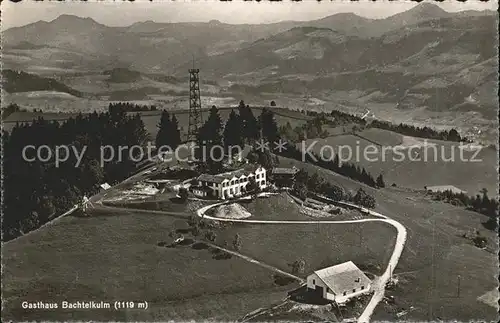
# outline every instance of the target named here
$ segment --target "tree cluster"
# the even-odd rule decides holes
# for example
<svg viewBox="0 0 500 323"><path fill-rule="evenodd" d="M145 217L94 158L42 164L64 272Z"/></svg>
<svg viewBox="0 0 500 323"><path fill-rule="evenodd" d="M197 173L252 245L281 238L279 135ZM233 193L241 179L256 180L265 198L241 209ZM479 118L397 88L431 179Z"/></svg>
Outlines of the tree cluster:
<svg viewBox="0 0 500 323"><path fill-rule="evenodd" d="M305 140L309 138L326 138L329 134L327 130L323 129L323 125L330 123L324 116L318 116L313 119L308 121L304 124L300 126L293 128L289 122L279 127L279 132L281 136L287 140L287 142L296 143Z"/></svg>
<svg viewBox="0 0 500 323"><path fill-rule="evenodd" d="M10 133L2 132L4 144L3 150L4 198L4 209L3 228L4 240L9 240L37 228L57 214L63 213L79 202L84 195L94 193L103 182L113 183L129 176L135 169L135 164L125 152L121 161L117 159L100 166L101 147L111 145L117 153L119 146L143 145L147 139L147 134L142 121L138 115L129 117L119 109L106 113L94 113L86 115L81 114L60 124L55 121L49 121L39 118L32 122L15 126ZM54 154L56 146L64 145L84 154L80 165L76 168L77 159L73 154L69 154L69 159L58 165L52 160L44 162L37 158L33 161L28 161L23 158L23 148L32 145L36 148L46 144ZM34 158L35 152L27 153L27 158Z"/></svg>
<svg viewBox="0 0 500 323"><path fill-rule="evenodd" d="M352 202L358 205L360 205L369 208L373 208L376 206L376 202L375 198L367 193L361 188L360 187L352 199Z"/></svg>
<svg viewBox="0 0 500 323"><path fill-rule="evenodd" d="M332 160L325 159L313 152L311 152L311 157L309 154L305 154L305 162L324 168L362 183L375 188L386 187L382 175L381 175L375 180L373 176L367 172L365 168L349 163L341 163L337 155L336 154ZM302 161L302 152L292 145L288 145L287 150L280 153L280 155L297 160Z"/></svg>
<svg viewBox="0 0 500 323"><path fill-rule="evenodd" d="M82 93L63 84L52 78L48 78L20 71L6 69L2 71L3 81L3 90L4 90L10 93L37 91L53 91L64 92L78 97L82 97Z"/></svg>
<svg viewBox="0 0 500 323"><path fill-rule="evenodd" d="M472 211L488 216L490 219L487 224L488 228L495 229L497 225L497 220L499 216L499 202L496 198L489 198L487 189L482 189L480 193L473 197L469 196L462 192L459 193L455 193L449 190L438 192L433 192L431 193L434 199L438 201L441 201L455 205L464 207Z"/></svg>
<svg viewBox="0 0 500 323"><path fill-rule="evenodd" d="M261 137L261 125L253 114L252 110L249 105L245 105L244 101L241 100L238 107L238 112L241 119L243 132L243 137L246 143L251 144L257 140Z"/></svg>
<svg viewBox="0 0 500 323"><path fill-rule="evenodd" d="M393 124L389 122L378 120L373 120L370 127L388 130L399 133L404 135L423 138L440 140L458 142L464 142L468 140L467 138L460 136L457 130L453 128L454 129L440 131L427 127L418 127L411 125L401 123L398 125Z"/></svg>
<svg viewBox="0 0 500 323"><path fill-rule="evenodd" d="M322 118L325 120L327 120L330 125L335 126L347 124L353 124L366 125L366 120L358 116L342 112L338 110L333 110L328 114L324 112L311 111L305 110L300 110L304 115L309 116L316 118Z"/></svg>
<svg viewBox="0 0 500 323"><path fill-rule="evenodd" d="M220 173L223 168L222 159L224 152L216 147L222 147L223 143L223 122L215 105L210 110L209 115L206 121L199 129L196 139L198 148L195 151L195 158L200 161L199 165L200 171L211 173Z"/></svg>
<svg viewBox="0 0 500 323"><path fill-rule="evenodd" d="M232 110L227 121L223 123L218 110L216 106L212 106L207 119L199 130L197 137L197 144L200 148L195 151L196 158L204 161L200 163L201 171L212 173L217 173L221 172L223 168L222 161L217 161L221 157L221 154L229 154L232 147L238 147L244 149L245 144L249 145L253 145L262 137L270 142L276 141L280 138L276 121L273 114L270 110L264 109L258 119L254 115L251 108L241 100L236 110ZM249 158L253 162L257 162L266 167L272 167L272 157L269 152L253 152ZM213 147L218 146L224 147L224 152ZM202 154L205 150L205 156ZM211 155L208 153L212 151Z"/></svg>
<svg viewBox="0 0 500 323"><path fill-rule="evenodd" d="M12 103L10 104L2 110L2 119L4 120L10 115L13 113L17 112L26 111L26 110L20 107L16 104L14 103Z"/></svg>
<svg viewBox="0 0 500 323"><path fill-rule="evenodd" d="M379 120L374 120L367 124L366 120L358 116L342 112L337 110L334 110L329 113L330 119L328 119L328 123L333 126L336 126L348 124L354 124L359 126L355 128L368 126L373 128L377 128L396 132L404 135L423 138L449 141L460 142L464 142L468 141L468 138L461 136L456 129L445 130L441 131L426 127L419 127L401 123L398 125L385 121ZM323 112L301 110L305 115L317 118L319 117L323 118L327 115ZM308 138L312 138L309 135Z"/></svg>
<svg viewBox="0 0 500 323"><path fill-rule="evenodd" d="M217 108L213 106L205 123L201 128L198 135L198 146L204 147L207 152L215 145L224 145L226 152L231 146L238 145L241 147L245 144L254 144L257 139L261 138L270 143L270 147L282 137L278 128L273 111L264 107L257 121L252 112L251 108L241 100L238 109L238 114L233 110L224 126ZM340 163L337 155L332 161L325 160L317 155L313 154L313 158L306 154L306 162L325 168L375 188L386 187L382 175L376 179L363 168L347 163ZM265 168L272 168L275 162L270 151L253 151L248 157L249 161L261 164ZM275 153L287 157L302 161L302 154L294 145L287 145L287 149L280 153L276 151ZM213 173L219 173L222 169L222 162L218 162L208 159L203 164L202 171ZM317 113L314 119L309 122L309 128L320 128L328 120L325 115ZM201 149L198 149L201 152L196 155L198 159L202 159Z"/></svg>
<svg viewBox="0 0 500 323"><path fill-rule="evenodd" d="M296 175L295 182L293 189L294 194L303 200L307 198L310 193L314 193L322 195L336 201L346 201L370 208L375 207L376 202L374 197L365 192L361 187L354 196L350 192L346 191L341 187L326 181L316 173L311 175L305 170L301 169Z"/></svg>
<svg viewBox="0 0 500 323"><path fill-rule="evenodd" d="M178 121L175 115L170 116L170 114L165 110L163 110L161 116L159 124L157 125L158 129L155 142L157 149L158 149L162 146L167 146L174 150L180 145L181 141L181 134L179 128Z"/></svg>
<svg viewBox="0 0 500 323"><path fill-rule="evenodd" d="M108 109L110 110L114 108L118 108L121 109L126 112L132 112L151 111L156 111L157 107L154 105L149 106L147 105L139 105L128 102L118 102L116 103L110 103Z"/></svg>

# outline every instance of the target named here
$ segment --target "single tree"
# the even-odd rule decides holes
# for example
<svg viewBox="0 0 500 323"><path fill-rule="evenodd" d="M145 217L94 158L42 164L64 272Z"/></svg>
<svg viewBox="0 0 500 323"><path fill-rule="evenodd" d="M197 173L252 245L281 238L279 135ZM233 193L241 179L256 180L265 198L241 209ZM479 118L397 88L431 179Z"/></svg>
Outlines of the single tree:
<svg viewBox="0 0 500 323"><path fill-rule="evenodd" d="M216 238L216 233L212 230L210 230L206 232L205 237L208 241L213 242L215 242Z"/></svg>
<svg viewBox="0 0 500 323"><path fill-rule="evenodd" d="M294 186L293 191L301 200L305 201L307 198L309 191L307 187L304 183L298 182L296 182Z"/></svg>
<svg viewBox="0 0 500 323"><path fill-rule="evenodd" d="M380 188L384 188L385 187L385 183L383 179L383 175L381 174L377 177L376 182L376 186Z"/></svg>
<svg viewBox="0 0 500 323"><path fill-rule="evenodd" d="M359 188L357 192L353 198L353 202L356 204L370 208L374 208L376 204L375 199L373 196L369 195L361 188Z"/></svg>
<svg viewBox="0 0 500 323"><path fill-rule="evenodd" d="M256 197L260 190L259 186L258 186L254 177L250 177L249 180L248 184L245 187L247 193L252 194L254 195L254 199Z"/></svg>
<svg viewBox="0 0 500 323"><path fill-rule="evenodd" d="M236 251L240 251L242 246L242 242L241 238L239 234L236 234L233 241L233 247Z"/></svg>
<svg viewBox="0 0 500 323"><path fill-rule="evenodd" d="M239 103L238 109L239 115L241 119L242 125L242 129L243 137L247 143L252 143L260 138L260 126L251 109L247 104L246 106L243 100Z"/></svg>
<svg viewBox="0 0 500 323"><path fill-rule="evenodd" d="M188 191L185 187L181 187L180 189L179 187L179 191L178 194L181 201L181 202L185 203L187 201L188 197Z"/></svg>
<svg viewBox="0 0 500 323"><path fill-rule="evenodd" d="M170 132L169 145L173 151L174 150L180 145L181 141L181 134L179 128L179 124L177 119L175 115L172 115L171 121L170 124Z"/></svg>
<svg viewBox="0 0 500 323"><path fill-rule="evenodd" d="M274 145L274 143L279 141L280 138L277 123L274 117L274 113L268 109L264 107L260 116L260 123L262 130L262 135L263 139L270 143L270 146Z"/></svg>
<svg viewBox="0 0 500 323"><path fill-rule="evenodd" d="M219 173L222 169L222 165L223 151L221 151L222 147L222 120L216 107L212 106L207 120L199 130L197 137L197 145L198 147L195 151L196 158L200 161L200 165L203 171L206 171L210 173Z"/></svg>
<svg viewBox="0 0 500 323"><path fill-rule="evenodd" d="M156 147L159 148L159 147L168 145L169 138L168 138L171 133L172 124L171 120L170 115L167 110L163 110L161 116L159 124L157 125L158 129L158 131L156 137Z"/></svg>
<svg viewBox="0 0 500 323"><path fill-rule="evenodd" d="M343 200L345 196L345 192L342 187L336 186L337 185L332 185L329 189L328 193L327 193L330 198L336 201L338 201Z"/></svg>
<svg viewBox="0 0 500 323"><path fill-rule="evenodd" d="M243 123L239 115L234 112L236 111L232 110L225 125L223 133L223 139L225 148L227 153L230 153L232 147L239 147L243 150L243 144L244 140L243 135Z"/></svg>
<svg viewBox="0 0 500 323"><path fill-rule="evenodd" d="M292 263L292 272L295 274L302 274L306 271L305 270L306 263L304 259L298 259Z"/></svg>

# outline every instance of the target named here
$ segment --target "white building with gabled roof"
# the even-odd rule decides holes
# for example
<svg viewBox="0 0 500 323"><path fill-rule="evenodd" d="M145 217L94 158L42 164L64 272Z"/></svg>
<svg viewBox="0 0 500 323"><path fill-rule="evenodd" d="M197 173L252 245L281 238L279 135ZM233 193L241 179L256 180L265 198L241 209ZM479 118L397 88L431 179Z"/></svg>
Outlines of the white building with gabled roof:
<svg viewBox="0 0 500 323"><path fill-rule="evenodd" d="M348 262L318 270L307 277L307 288L316 291L323 298L340 304L344 303L349 299L356 296L370 292L371 280L351 261Z"/></svg>
<svg viewBox="0 0 500 323"><path fill-rule="evenodd" d="M100 185L100 189L103 190L107 190L111 188L111 187L108 183L104 183Z"/></svg>

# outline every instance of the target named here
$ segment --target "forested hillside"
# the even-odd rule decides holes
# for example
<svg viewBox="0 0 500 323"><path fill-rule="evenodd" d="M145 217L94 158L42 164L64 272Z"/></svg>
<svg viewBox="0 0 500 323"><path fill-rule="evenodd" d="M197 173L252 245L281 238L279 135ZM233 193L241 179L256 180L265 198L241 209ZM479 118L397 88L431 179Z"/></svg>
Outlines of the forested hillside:
<svg viewBox="0 0 500 323"><path fill-rule="evenodd" d="M56 122L47 121L41 118L30 124L24 124L16 127L9 133L3 132L4 147L3 160L4 187L3 214L3 241L9 240L37 228L55 216L65 212L81 200L83 196L94 193L101 183L107 182L111 183L122 180L135 170L135 163L131 161L128 154L124 154L124 159L120 161L116 158L112 162L106 163L101 168L101 147L110 145L118 152L118 146L142 145L148 137L142 121L138 115L130 117L119 107L114 107L110 112L98 114L82 115L70 119L60 125ZM54 156L58 146L68 147L71 152L67 160L58 165L55 161ZM43 146L48 147L41 150L41 158L36 157L36 149ZM26 160L23 156L23 149L30 145L35 148L26 151ZM84 155L79 164L74 151ZM53 158L47 161L41 161L50 153Z"/></svg>
<svg viewBox="0 0 500 323"><path fill-rule="evenodd" d="M10 93L37 91L54 91L67 93L77 97L81 97L82 93L63 84L52 78L38 76L38 75L28 73L21 71L16 71L7 69L2 71L3 83L3 89Z"/></svg>

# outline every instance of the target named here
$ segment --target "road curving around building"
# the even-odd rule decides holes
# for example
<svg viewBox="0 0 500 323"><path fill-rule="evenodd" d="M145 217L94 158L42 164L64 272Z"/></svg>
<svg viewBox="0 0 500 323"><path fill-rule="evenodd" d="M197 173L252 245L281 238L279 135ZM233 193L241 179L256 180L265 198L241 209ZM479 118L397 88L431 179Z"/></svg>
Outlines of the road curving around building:
<svg viewBox="0 0 500 323"><path fill-rule="evenodd" d="M331 202L355 208L362 212L369 214L378 218L372 219L348 220L341 221L329 220L307 220L309 221L271 220L234 219L228 218L220 218L207 215L206 212L211 208L230 203L235 201L217 203L203 207L197 210L197 215L202 218L215 221L236 223L259 224L265 225L308 224L348 224L370 222L383 222L391 225L396 228L397 232L395 247L391 256L387 267L383 274L375 280L372 288L374 292L370 301L363 312L358 319L358 323L368 323L376 307L383 300L386 285L392 276L392 272L397 265L401 256L407 236L406 228L402 224L379 213L354 204L343 202L337 202L330 200Z"/></svg>

